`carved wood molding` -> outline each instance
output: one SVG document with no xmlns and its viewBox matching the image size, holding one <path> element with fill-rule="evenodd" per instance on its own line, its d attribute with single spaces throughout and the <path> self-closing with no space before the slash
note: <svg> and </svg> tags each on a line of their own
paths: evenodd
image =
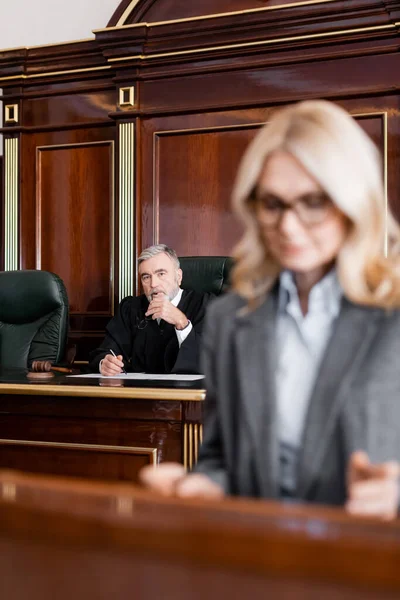
<svg viewBox="0 0 400 600">
<path fill-rule="evenodd" d="M 188 20 L 200 18 L 204 16 L 211 17 L 225 16 L 231 14 L 245 14 L 251 12 L 255 13 L 264 11 L 268 11 L 295 6 L 304 6 L 332 2 L 336 0 L 237 0 L 233 2 L 229 0 L 191 0 L 191 2 L 178 5 L 172 0 L 122 0 L 108 23 L 107 27 L 123 26 L 143 22 L 153 23 L 167 21 Z"/>
<path fill-rule="evenodd" d="M 147 61 L 152 64 L 159 61 L 170 64 L 178 61 L 182 63 L 215 58 L 231 57 L 236 54 L 242 57 L 244 53 L 258 53 L 268 50 L 269 54 L 276 49 L 300 47 L 314 43 L 336 45 L 340 40 L 360 42 L 360 35 L 367 44 L 371 53 L 371 42 L 378 36 L 381 44 L 382 37 L 397 37 L 398 25 L 396 20 L 397 11 L 390 10 L 377 0 L 360 0 L 349 3 L 343 7 L 343 3 L 329 0 L 311 4 L 296 3 L 272 10 L 261 10 L 153 23 L 135 23 L 130 26 L 109 28 L 95 31 L 98 43 L 107 46 L 106 53 L 109 64 L 130 63 L 140 66 Z"/>
<path fill-rule="evenodd" d="M 335 47 L 335 56 L 349 56 L 398 51 L 400 16 L 399 2 L 392 0 L 353 0 L 345 5 L 337 0 L 321 0 L 316 3 L 291 3 L 281 7 L 273 6 L 260 10 L 253 10 L 155 23 L 137 23 L 123 27 L 111 27 L 95 31 L 96 39 L 58 45 L 17 49 L 0 52 L 0 84 L 6 89 L 17 84 L 26 89 L 36 83 L 51 80 L 79 83 L 87 80 L 109 81 L 114 77 L 120 78 L 127 69 L 135 69 L 134 79 L 148 76 L 162 77 L 185 70 L 201 73 L 225 69 L 228 62 L 230 68 L 243 68 L 256 62 L 263 64 L 270 62 L 317 60 L 326 57 Z"/>
</svg>

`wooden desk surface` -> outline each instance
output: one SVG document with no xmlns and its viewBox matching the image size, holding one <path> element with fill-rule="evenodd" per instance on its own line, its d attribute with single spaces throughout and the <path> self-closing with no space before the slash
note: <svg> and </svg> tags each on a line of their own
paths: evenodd
<svg viewBox="0 0 400 600">
<path fill-rule="evenodd" d="M 100 382 L 97 386 L 88 385 L 83 382 L 79 385 L 73 384 L 68 385 L 64 384 L 52 385 L 50 382 L 45 384 L 36 382 L 25 384 L 0 383 L 0 394 L 21 395 L 52 396 L 69 396 L 84 397 L 107 398 L 129 398 L 136 399 L 184 401 L 196 402 L 203 401 L 205 397 L 205 390 L 199 389 L 161 388 L 143 387 L 123 387 L 118 384 Z"/>
<path fill-rule="evenodd" d="M 221 502 L 188 501 L 156 497 L 140 489 L 124 484 L 101 485 L 94 483 L 31 477 L 21 474 L 2 472 L 0 478 L 0 596 L 9 600 L 55 600 L 92 600 L 132 598 L 136 600 L 180 600 L 221 599 L 338 600 L 394 599 L 400 597 L 400 525 L 348 517 L 343 511 L 318 507 L 234 499 Z"/>
<path fill-rule="evenodd" d="M 155 400 L 172 400 L 196 402 L 204 400 L 205 396 L 204 384 L 203 380 L 191 382 L 172 382 L 168 381 L 148 382 L 123 379 L 89 378 L 72 378 L 58 373 L 51 379 L 45 381 L 38 379 L 37 381 L 28 379 L 26 370 L 10 370 L 0 371 L 0 394 L 23 395 L 58 396 L 94 397 L 103 398 L 135 398 Z"/>
</svg>

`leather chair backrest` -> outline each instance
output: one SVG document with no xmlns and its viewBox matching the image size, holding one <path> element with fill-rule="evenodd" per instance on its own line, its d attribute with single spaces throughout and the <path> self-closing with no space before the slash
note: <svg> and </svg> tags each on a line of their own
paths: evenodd
<svg viewBox="0 0 400 600">
<path fill-rule="evenodd" d="M 232 258 L 224 256 L 191 256 L 189 257 L 179 257 L 181 268 L 183 272 L 183 278 L 181 287 L 185 289 L 192 289 L 199 292 L 209 292 L 218 295 L 227 289 L 229 282 L 229 275 L 233 262 Z"/>
<path fill-rule="evenodd" d="M 47 271 L 22 270 L 20 271 L 0 272 L 0 368 L 26 368 L 30 366 L 33 360 L 49 360 L 56 363 L 62 360 L 65 352 L 68 330 L 68 299 L 66 290 L 62 280 L 56 275 Z"/>
</svg>

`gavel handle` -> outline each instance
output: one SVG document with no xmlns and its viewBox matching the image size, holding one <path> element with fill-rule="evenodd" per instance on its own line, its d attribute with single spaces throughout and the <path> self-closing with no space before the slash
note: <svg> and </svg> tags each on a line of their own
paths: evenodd
<svg viewBox="0 0 400 600">
<path fill-rule="evenodd" d="M 51 372 L 52 371 L 63 373 L 72 373 L 72 369 L 61 367 L 52 366 L 51 368 Z"/>
</svg>

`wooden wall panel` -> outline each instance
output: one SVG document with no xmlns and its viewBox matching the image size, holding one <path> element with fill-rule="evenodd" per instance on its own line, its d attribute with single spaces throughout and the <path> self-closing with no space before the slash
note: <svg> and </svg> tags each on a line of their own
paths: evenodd
<svg viewBox="0 0 400 600">
<path fill-rule="evenodd" d="M 113 446 L 93 447 L 83 444 L 44 444 L 28 442 L 22 444 L 18 441 L 9 442 L 0 439 L 0 468 L 4 468 L 42 474 L 82 477 L 90 479 L 115 480 L 118 473 L 118 480 L 131 482 L 138 481 L 138 476 L 140 469 L 149 464 L 153 464 L 152 460 L 156 452 L 152 453 L 151 449 L 133 448 L 118 448 Z"/>
<path fill-rule="evenodd" d="M 171 244 L 180 255 L 199 254 L 207 255 L 230 254 L 233 246 L 239 239 L 241 228 L 232 214 L 230 201 L 232 188 L 239 162 L 245 149 L 261 124 L 267 121 L 273 107 L 246 110 L 149 119 L 142 130 L 143 168 L 142 179 L 147 182 L 154 171 L 154 192 L 146 184 L 141 191 L 142 199 L 142 217 L 141 230 L 143 237 L 143 246 L 160 241 Z M 353 114 L 381 151 L 385 176 L 389 173 L 388 182 L 389 199 L 395 198 L 391 205 L 399 218 L 397 195 L 395 191 L 399 186 L 398 176 L 393 166 L 399 162 L 399 157 L 390 153 L 390 121 L 392 98 L 378 100 L 365 106 L 360 101 L 341 104 Z"/>
<path fill-rule="evenodd" d="M 230 208 L 231 191 L 237 167 L 244 150 L 255 133 L 256 127 L 247 127 L 204 131 L 192 131 L 177 133 L 155 135 L 154 167 L 156 175 L 154 195 L 154 240 L 172 245 L 180 255 L 207 255 L 230 254 L 232 247 L 239 237 L 241 229 Z"/>
<path fill-rule="evenodd" d="M 77 347 L 77 360 L 87 360 L 89 351 L 98 345 L 104 334 L 104 328 L 112 313 L 118 283 L 116 277 L 113 221 L 114 201 L 114 172 L 115 128 L 112 123 L 108 126 L 28 132 L 21 135 L 21 172 L 23 183 L 21 187 L 21 238 L 20 242 L 21 268 L 35 269 L 39 267 L 56 272 L 65 282 L 71 305 L 70 330 L 70 339 Z"/>
<path fill-rule="evenodd" d="M 0 468 L 13 468 L 25 471 L 100 478 L 127 479 L 134 481 L 141 466 L 147 463 L 154 464 L 167 461 L 178 461 L 191 466 L 197 459 L 202 416 L 202 402 L 197 401 L 163 400 L 157 392 L 149 395 L 144 389 L 143 398 L 132 388 L 132 397 L 115 397 L 116 388 L 106 381 L 98 395 L 84 398 L 73 395 L 58 395 L 56 389 L 52 395 L 0 394 Z"/>
<path fill-rule="evenodd" d="M 23 182 L 21 189 L 21 240 L 20 244 L 21 260 L 21 268 L 30 269 L 36 268 L 37 260 L 36 242 L 37 232 L 36 222 L 37 214 L 37 174 L 37 149 L 44 147 L 71 146 L 83 144 L 93 144 L 100 142 L 108 144 L 115 141 L 116 135 L 114 127 L 95 127 L 91 128 L 51 130 L 47 131 L 32 131 L 21 136 L 21 178 Z M 90 170 L 93 181 L 101 180 L 102 172 L 97 170 L 96 164 L 92 164 Z M 57 202 L 59 191 L 59 184 L 54 179 L 55 190 L 53 196 L 53 202 Z"/>
<path fill-rule="evenodd" d="M 86 125 L 93 123 L 97 123 L 104 119 L 105 115 L 114 109 L 115 105 L 115 89 L 102 91 L 101 94 L 97 91 L 89 91 L 84 94 L 66 94 L 49 96 L 45 100 L 41 97 L 32 98 L 28 98 L 24 104 L 24 125 L 27 127 L 47 127 L 58 128 L 66 125 L 70 128 L 78 124 L 82 123 Z"/>
<path fill-rule="evenodd" d="M 113 213 L 114 206 L 113 189 L 113 142 L 94 142 L 74 145 L 37 147 L 37 268 L 56 272 L 64 281 L 69 293 L 70 309 L 71 313 L 105 313 L 111 317 L 114 292 L 113 287 Z"/>
<path fill-rule="evenodd" d="M 367 134 L 371 137 L 382 153 L 384 153 L 385 125 L 385 113 L 381 113 L 377 112 L 376 114 L 366 114 L 365 116 L 361 115 L 356 117 L 357 122 L 358 122 Z"/>
</svg>

